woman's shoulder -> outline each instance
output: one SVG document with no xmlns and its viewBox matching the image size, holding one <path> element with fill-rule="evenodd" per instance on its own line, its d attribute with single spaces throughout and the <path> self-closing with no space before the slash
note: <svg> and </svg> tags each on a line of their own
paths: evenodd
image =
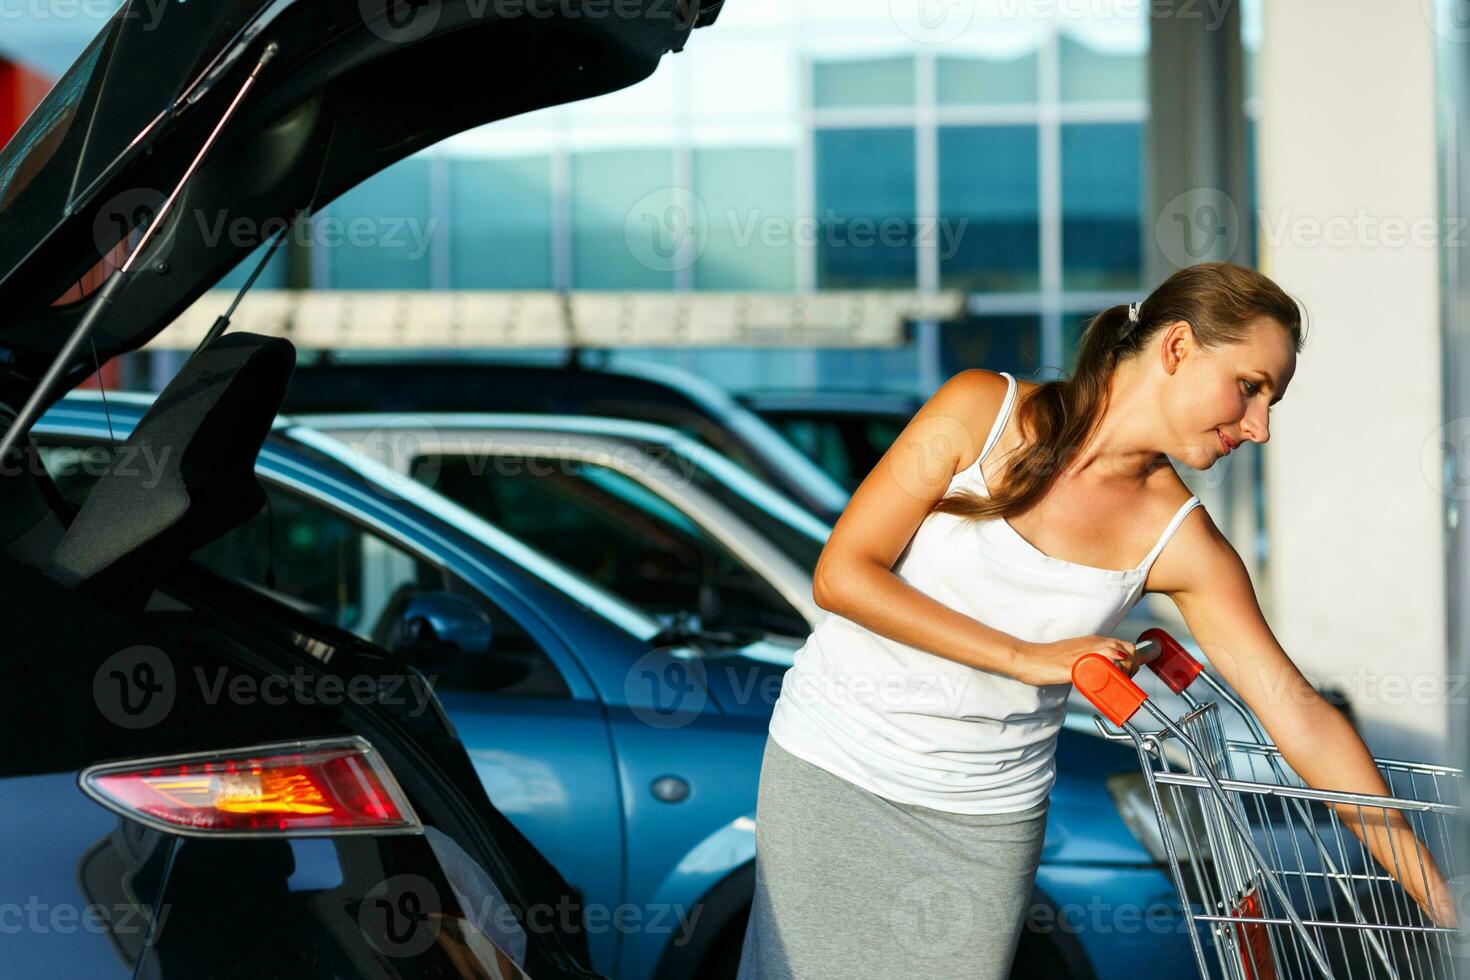
<svg viewBox="0 0 1470 980">
<path fill-rule="evenodd" d="M 936 433 L 942 428 L 953 435 L 956 445 L 960 446 L 955 473 L 961 472 L 976 461 L 1003 407 L 1009 388 L 1009 381 L 1000 372 L 981 368 L 969 368 L 961 371 L 950 377 L 920 409 L 925 429 Z"/>
<path fill-rule="evenodd" d="M 988 415 L 993 419 L 1000 409 L 1007 394 L 1009 383 L 1001 373 L 984 368 L 969 368 L 954 374 L 937 389 L 921 408 L 921 412 L 973 419 L 978 415 Z"/>
<path fill-rule="evenodd" d="M 998 393 L 1003 397 L 1009 386 L 1007 378 L 1002 372 L 981 368 L 968 368 L 955 373 L 936 391 L 936 397 L 943 392 L 955 392 L 975 396 L 987 392 Z M 1025 384 L 1018 379 L 1018 384 Z"/>
<path fill-rule="evenodd" d="M 1155 509 L 1162 513 L 1172 515 L 1195 495 L 1174 467 L 1173 463 L 1166 457 L 1154 473 L 1150 474 L 1145 484 L 1145 495 Z"/>
</svg>

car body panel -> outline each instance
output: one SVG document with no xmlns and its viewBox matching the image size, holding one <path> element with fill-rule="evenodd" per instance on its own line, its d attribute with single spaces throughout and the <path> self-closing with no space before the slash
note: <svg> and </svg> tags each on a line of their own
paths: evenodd
<svg viewBox="0 0 1470 980">
<path fill-rule="evenodd" d="M 198 613 L 144 627 L 98 612 L 46 621 L 14 615 L 18 609 L 39 609 L 73 593 L 39 576 L 16 571 L 5 579 L 12 662 L 0 703 L 0 737 L 28 751 L 9 754 L 1 780 L 7 805 L 0 809 L 6 906 L 25 915 L 6 932 L 7 963 L 27 975 L 50 975 L 60 963 L 92 975 L 208 976 L 239 969 L 257 975 L 291 976 L 363 965 L 379 955 L 356 912 L 381 882 L 400 872 L 428 881 L 450 928 L 479 933 L 499 906 L 482 901 L 471 910 L 459 907 L 428 833 L 448 841 L 462 868 L 475 862 L 432 825 L 448 812 L 424 792 L 438 777 L 434 755 L 416 750 L 409 765 L 396 736 L 364 721 L 376 707 L 315 707 L 289 698 L 277 703 L 232 694 L 240 681 L 256 692 L 273 672 L 273 655 L 231 633 L 200 629 Z M 310 878 L 296 878 L 291 841 L 280 838 L 204 839 L 159 832 L 105 808 L 79 786 L 79 771 L 100 761 L 152 758 L 186 752 L 237 750 L 282 739 L 314 739 L 366 732 L 403 785 L 410 802 L 432 822 L 424 829 L 340 838 Z M 300 931 L 312 920 L 300 915 L 283 922 L 276 943 L 261 943 L 253 931 L 265 913 L 326 911 L 333 904 L 354 914 L 307 942 L 287 942 L 289 927 Z M 444 968 L 444 949 L 405 949 L 389 975 L 419 976 Z M 111 681 L 137 679 L 126 667 L 130 655 L 151 666 L 149 694 Z M 54 658 L 29 656 L 42 630 L 51 650 L 66 651 L 72 670 L 55 670 Z M 67 738 L 37 739 L 60 725 Z M 484 882 L 504 869 L 473 871 Z M 489 950 L 484 947 L 468 954 L 472 961 Z M 257 905 L 261 915 L 239 916 Z"/>
<path fill-rule="evenodd" d="M 454 722 L 487 795 L 557 868 L 576 872 L 574 883 L 598 910 L 608 895 L 621 895 L 624 889 L 623 843 L 625 832 L 623 789 L 615 778 L 614 753 L 602 708 L 594 700 L 532 699 L 498 696 L 492 693 L 459 690 L 440 692 L 440 700 Z M 594 964 L 617 963 L 621 934 L 615 930 L 595 930 L 589 914 L 588 941 Z M 526 738 L 531 732 L 539 733 L 533 742 Z"/>
<path fill-rule="evenodd" d="M 547 622 L 541 637 L 560 642 L 586 678 L 575 699 L 554 705 L 438 688 L 491 800 L 603 914 L 586 928 L 595 967 L 623 977 L 649 977 L 702 925 L 700 902 L 751 868 L 758 774 L 771 711 L 794 648 L 765 642 L 739 650 L 649 647 L 658 625 L 633 611 L 622 614 L 631 631 L 609 623 L 590 584 L 568 575 L 557 584 L 531 581 L 546 571 L 491 526 L 321 433 L 283 419 L 258 462 L 262 479 L 290 478 L 291 485 L 358 512 L 406 546 L 434 552 L 472 585 L 506 603 L 523 596 L 518 612 Z M 1107 774 L 1136 767 L 1134 751 L 1067 727 L 1058 736 L 1058 774 L 1038 881 L 1058 906 L 1081 905 L 1115 893 L 1101 885 L 1113 873 L 1137 876 L 1138 888 L 1168 886 L 1168 878 L 1124 827 L 1102 781 Z M 71 396 L 46 417 L 43 431 L 107 437 L 100 399 Z M 1112 948 L 1106 935 L 1078 936 L 1101 975 Z M 291 448 L 295 439 L 305 439 L 315 453 L 331 447 L 348 474 Z M 618 931 L 609 920 L 622 903 L 638 921 Z M 624 881 L 614 886 L 603 869 L 618 866 Z M 127 429 L 113 395 L 113 428 Z M 1174 950 L 1174 962 L 1187 963 L 1187 941 Z M 1172 955 L 1162 947 L 1154 952 L 1162 963 Z M 623 841 L 609 844 L 609 824 Z"/>
<path fill-rule="evenodd" d="M 134 976 L 134 967 L 116 948 L 128 939 L 141 945 L 150 930 L 150 919 L 158 913 L 160 886 L 158 879 L 140 875 L 131 881 L 126 894 L 89 894 L 85 866 L 112 835 L 130 824 L 85 798 L 72 771 L 61 771 L 5 778 L 3 782 L 10 802 L 0 808 L 0 838 L 8 843 L 3 874 L 11 894 L 23 898 L 4 907 L 6 968 L 19 976 L 45 976 L 51 963 L 64 962 L 74 965 L 83 975 L 100 978 Z M 152 850 L 151 841 L 163 836 L 133 823 L 133 837 L 150 840 L 141 849 Z M 76 875 L 56 875 L 56 867 L 75 867 Z"/>
<path fill-rule="evenodd" d="M 1166 868 L 1154 866 L 1067 864 L 1045 862 L 1037 868 L 1036 887 L 1048 900 L 1045 913 L 1033 909 L 1032 928 L 1044 936 L 1064 936 L 1075 942 L 1097 980 L 1136 980 L 1140 977 L 1177 978 L 1194 977 L 1198 974 L 1189 940 L 1188 927 Z"/>
</svg>

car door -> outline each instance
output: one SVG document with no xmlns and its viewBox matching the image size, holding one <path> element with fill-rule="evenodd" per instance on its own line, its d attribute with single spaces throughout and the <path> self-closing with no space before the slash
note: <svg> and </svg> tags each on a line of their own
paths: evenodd
<svg viewBox="0 0 1470 980">
<path fill-rule="evenodd" d="M 496 686 L 500 674 L 478 659 L 445 652 L 415 664 L 423 670 L 452 721 L 492 802 L 582 895 L 588 919 L 623 902 L 623 809 L 610 737 L 602 706 L 583 684 L 577 697 L 545 648 L 556 637 L 537 616 L 471 587 L 417 542 L 391 536 L 361 520 L 350 505 L 263 478 L 269 506 L 247 522 L 195 552 L 194 560 L 209 570 L 264 591 L 322 621 L 374 640 L 389 632 L 386 620 L 408 595 L 442 591 L 472 599 L 492 623 L 491 655 L 514 659 L 532 667 L 511 686 Z M 73 438 L 50 438 L 42 444 L 42 459 L 64 496 L 78 504 L 106 466 L 108 446 Z M 589 952 L 597 969 L 604 972 L 617 962 L 619 933 L 588 927 Z"/>
<path fill-rule="evenodd" d="M 759 760 L 768 722 L 764 716 L 729 717 L 704 710 L 707 671 L 736 670 L 736 695 L 758 700 L 770 694 L 756 682 L 756 669 L 700 660 L 673 660 L 655 649 L 633 663 L 587 658 L 587 670 L 611 689 L 606 706 L 619 764 L 626 785 L 627 899 L 644 917 L 638 939 L 629 941 L 622 964 L 633 976 L 650 967 L 654 939 L 686 935 L 697 898 L 749 855 Z M 783 636 L 806 633 L 804 621 L 774 592 L 688 517 L 628 474 L 561 446 L 555 458 L 475 439 L 478 456 L 456 455 L 444 434 L 435 446 L 405 460 L 410 475 L 431 479 L 437 491 L 656 616 L 701 609 L 704 628 L 757 626 Z M 716 593 L 717 602 L 706 608 L 699 594 L 702 586 Z"/>
</svg>

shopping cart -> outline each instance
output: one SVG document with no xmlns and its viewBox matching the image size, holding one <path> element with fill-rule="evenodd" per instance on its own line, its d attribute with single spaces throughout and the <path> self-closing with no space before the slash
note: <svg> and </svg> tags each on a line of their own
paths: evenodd
<svg viewBox="0 0 1470 980">
<path fill-rule="evenodd" d="M 1389 797 L 1309 788 L 1290 768 L 1249 709 L 1162 629 L 1143 632 L 1135 647 L 1155 673 L 1184 703 L 1184 712 L 1172 719 L 1108 657 L 1089 653 L 1073 664 L 1073 684 L 1116 729 L 1093 717 L 1104 737 L 1133 743 L 1137 749 L 1173 881 L 1178 892 L 1201 977 L 1260 980 L 1294 977 L 1452 977 L 1455 957 L 1464 955 L 1454 928 L 1438 926 L 1395 880 L 1411 873 L 1429 889 L 1426 850 L 1447 878 L 1452 874 L 1454 822 L 1463 814 L 1463 779 L 1460 769 L 1375 758 L 1390 792 Z M 1380 825 L 1391 847 L 1394 876 L 1382 867 L 1354 829 L 1377 837 Z M 1221 717 L 1222 705 L 1238 715 L 1246 737 L 1229 738 Z M 1426 849 L 1409 851 L 1407 834 L 1393 834 L 1400 815 Z M 1141 708 L 1159 724 L 1156 730 L 1144 731 L 1130 721 Z M 1197 679 L 1211 689 L 1212 700 L 1198 701 L 1189 690 Z"/>
</svg>

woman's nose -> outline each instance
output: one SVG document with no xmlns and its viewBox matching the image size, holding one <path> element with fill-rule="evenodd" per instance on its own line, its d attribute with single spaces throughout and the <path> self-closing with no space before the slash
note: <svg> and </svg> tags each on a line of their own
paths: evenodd
<svg viewBox="0 0 1470 980">
<path fill-rule="evenodd" d="M 1242 433 L 1249 439 L 1260 444 L 1265 444 L 1269 439 L 1269 424 L 1268 409 L 1253 404 L 1241 422 Z"/>
</svg>

